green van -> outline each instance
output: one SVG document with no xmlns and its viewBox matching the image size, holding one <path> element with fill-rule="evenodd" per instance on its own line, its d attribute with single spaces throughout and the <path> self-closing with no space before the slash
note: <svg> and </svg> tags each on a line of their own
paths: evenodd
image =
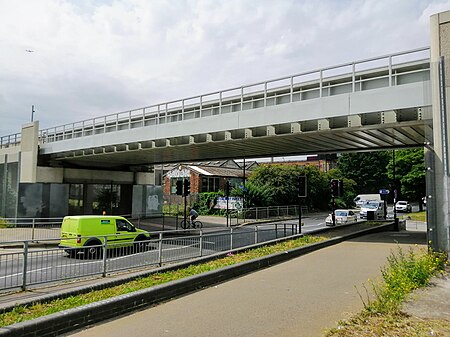
<svg viewBox="0 0 450 337">
<path fill-rule="evenodd" d="M 92 215 L 84 215 L 80 216 L 68 216 L 64 217 L 61 228 L 61 241 L 59 247 L 66 250 L 70 257 L 75 257 L 80 254 L 86 257 L 94 258 L 102 255 L 103 248 L 100 246 L 104 244 L 106 236 L 108 249 L 127 247 L 134 247 L 136 251 L 145 245 L 143 241 L 150 240 L 150 235 L 146 231 L 135 228 L 128 220 L 120 216 Z"/>
</svg>

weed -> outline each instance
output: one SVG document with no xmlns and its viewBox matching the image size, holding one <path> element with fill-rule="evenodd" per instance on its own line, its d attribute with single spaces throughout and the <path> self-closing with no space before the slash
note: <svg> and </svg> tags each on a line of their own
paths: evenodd
<svg viewBox="0 0 450 337">
<path fill-rule="evenodd" d="M 332 337 L 349 336 L 429 336 L 431 331 L 444 331 L 443 337 L 450 329 L 450 323 L 446 321 L 435 320 L 428 325 L 419 319 L 408 317 L 400 311 L 400 306 L 408 294 L 415 289 L 426 286 L 432 276 L 442 272 L 445 268 L 447 260 L 446 254 L 422 250 L 417 252 L 411 248 L 407 254 L 399 247 L 396 253 L 391 253 L 387 260 L 387 265 L 381 269 L 382 278 L 380 282 L 368 280 L 373 294 L 369 294 L 366 284 L 362 286 L 365 291 L 364 297 L 358 289 L 357 290 L 365 309 L 350 320 L 339 322 L 339 327 L 326 332 L 326 336 Z"/>
</svg>

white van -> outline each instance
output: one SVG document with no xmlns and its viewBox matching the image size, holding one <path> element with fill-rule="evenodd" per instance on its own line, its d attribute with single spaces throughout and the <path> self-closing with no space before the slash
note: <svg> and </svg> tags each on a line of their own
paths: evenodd
<svg viewBox="0 0 450 337">
<path fill-rule="evenodd" d="M 386 215 L 385 201 L 370 200 L 361 205 L 361 207 L 359 215 L 361 219 L 367 219 L 368 217 L 367 215 L 369 211 L 374 213 L 374 219 L 372 220 L 381 220 L 385 219 Z"/>
<path fill-rule="evenodd" d="M 354 201 L 357 207 L 361 207 L 362 205 L 368 201 L 380 201 L 382 200 L 380 194 L 359 194 L 361 195 L 357 195 L 354 199 Z"/>
</svg>

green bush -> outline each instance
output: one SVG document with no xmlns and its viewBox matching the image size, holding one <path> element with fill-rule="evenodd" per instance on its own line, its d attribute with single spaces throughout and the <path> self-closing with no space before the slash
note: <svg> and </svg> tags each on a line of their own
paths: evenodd
<svg viewBox="0 0 450 337">
<path fill-rule="evenodd" d="M 15 224 L 14 223 L 10 223 L 6 220 L 4 219 L 0 219 L 0 228 L 14 228 L 15 226 Z"/>
<path fill-rule="evenodd" d="M 444 270 L 447 259 L 445 254 L 430 252 L 415 252 L 411 249 L 406 255 L 400 247 L 397 254 L 392 253 L 388 258 L 388 265 L 382 269 L 383 282 L 378 284 L 372 283 L 372 287 L 376 298 L 363 303 L 367 312 L 372 313 L 397 313 L 401 303 L 410 292 L 416 289 L 427 285 L 432 276 Z"/>
<path fill-rule="evenodd" d="M 199 193 L 199 197 L 197 202 L 194 203 L 192 207 L 200 214 L 203 215 L 220 215 L 224 214 L 224 210 L 216 209 L 213 207 L 216 205 L 218 196 L 219 197 L 221 197 L 225 194 L 221 191 L 217 192 L 209 192 Z"/>
</svg>

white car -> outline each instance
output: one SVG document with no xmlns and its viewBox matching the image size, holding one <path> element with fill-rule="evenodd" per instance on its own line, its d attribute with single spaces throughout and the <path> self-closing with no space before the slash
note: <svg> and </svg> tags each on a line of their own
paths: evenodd
<svg viewBox="0 0 450 337">
<path fill-rule="evenodd" d="M 336 210 L 335 211 L 335 219 L 336 225 L 339 224 L 345 224 L 355 222 L 357 221 L 357 216 L 353 210 L 350 210 L 338 209 Z M 332 214 L 328 214 L 330 215 L 326 218 L 325 224 L 326 222 L 326 226 L 331 226 L 333 225 Z"/>
<path fill-rule="evenodd" d="M 412 206 L 408 203 L 410 202 L 404 201 L 398 201 L 395 205 L 395 211 L 398 212 L 403 212 L 410 213 L 412 210 Z"/>
</svg>

